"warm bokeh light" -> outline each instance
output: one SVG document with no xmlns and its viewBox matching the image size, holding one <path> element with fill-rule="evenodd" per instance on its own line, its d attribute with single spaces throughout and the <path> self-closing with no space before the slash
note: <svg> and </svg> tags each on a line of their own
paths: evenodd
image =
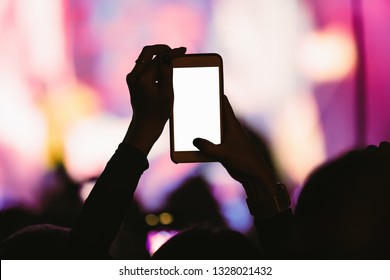
<svg viewBox="0 0 390 280">
<path fill-rule="evenodd" d="M 147 225 L 151 226 L 155 226 L 158 225 L 159 221 L 158 215 L 157 217 L 155 214 L 147 214 L 145 217 L 145 221 Z"/>
<path fill-rule="evenodd" d="M 174 220 L 174 218 L 170 213 L 164 212 L 159 215 L 159 220 L 162 225 L 167 225 L 171 224 Z"/>
<path fill-rule="evenodd" d="M 356 64 L 356 49 L 352 35 L 344 28 L 336 26 L 330 26 L 321 30 L 317 30 L 307 34 L 302 43 L 301 56 L 300 58 L 303 71 L 308 78 L 316 82 L 328 82 L 342 79 L 344 78 L 353 71 Z"/>
<path fill-rule="evenodd" d="M 303 31 L 311 25 L 310 19 L 301 1 L 267 0 L 252 0 L 239 4 L 234 0 L 216 1 L 215 14 L 213 18 L 214 45 L 224 58 L 225 89 L 231 101 L 235 104 L 235 110 L 247 118 L 251 115 L 261 116 L 263 119 L 273 115 L 282 101 L 294 94 L 304 86 L 301 82 L 301 75 L 298 70 L 296 56 L 298 52 L 300 40 L 304 35 Z M 258 119 L 252 124 L 259 129 L 263 129 Z"/>
<path fill-rule="evenodd" d="M 80 118 L 76 124 L 69 128 L 65 137 L 64 162 L 69 173 L 76 181 L 83 181 L 92 177 L 96 177 L 104 168 L 120 142 L 121 142 L 128 126 L 128 122 L 108 115 L 102 114 L 85 118 Z"/>
<path fill-rule="evenodd" d="M 94 180 L 90 180 L 92 181 L 88 181 L 83 184 L 82 185 L 79 191 L 79 195 L 82 201 L 84 202 L 88 197 L 94 186 L 95 182 Z"/>
<path fill-rule="evenodd" d="M 315 101 L 310 93 L 302 93 L 299 97 L 287 103 L 280 118 L 275 128 L 272 132 L 275 140 L 273 143 L 275 154 L 282 168 L 293 181 L 301 186 L 309 173 L 326 159 L 325 145 L 318 113 L 316 109 Z M 299 126 L 295 125 L 299 122 Z"/>
<path fill-rule="evenodd" d="M 54 91 L 42 93 L 39 98 L 39 105 L 46 117 L 48 130 L 48 152 L 50 163 L 52 164 L 63 161 L 64 155 L 64 140 L 68 131 L 78 124 L 81 120 L 92 116 L 100 111 L 99 101 L 94 90 L 86 85 L 69 83 L 62 88 L 58 88 Z"/>
</svg>

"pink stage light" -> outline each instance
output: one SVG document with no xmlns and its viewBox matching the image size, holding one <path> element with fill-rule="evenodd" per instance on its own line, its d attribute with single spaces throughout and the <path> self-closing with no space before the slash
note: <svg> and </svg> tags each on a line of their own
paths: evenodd
<svg viewBox="0 0 390 280">
<path fill-rule="evenodd" d="M 147 242 L 146 247 L 148 251 L 151 256 L 165 243 L 171 238 L 180 232 L 176 231 L 158 231 L 152 230 L 147 233 Z"/>
</svg>

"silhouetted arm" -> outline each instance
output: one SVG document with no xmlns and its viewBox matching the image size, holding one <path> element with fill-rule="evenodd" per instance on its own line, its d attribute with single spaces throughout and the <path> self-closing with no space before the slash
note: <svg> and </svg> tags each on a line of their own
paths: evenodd
<svg viewBox="0 0 390 280">
<path fill-rule="evenodd" d="M 289 198 L 288 194 L 283 186 L 278 184 L 272 172 L 263 159 L 262 155 L 249 139 L 235 116 L 234 112 L 226 96 L 224 96 L 223 103 L 223 114 L 224 136 L 223 141 L 220 145 L 215 145 L 207 140 L 198 138 L 194 140 L 194 144 L 200 151 L 222 163 L 232 177 L 242 184 L 247 195 L 248 206 L 252 215 L 254 216 L 255 223 L 260 243 L 266 256 L 272 258 L 284 258 L 288 252 L 289 242 L 291 237 L 293 217 L 292 213 L 289 207 Z"/>
<path fill-rule="evenodd" d="M 294 248 L 292 243 L 294 234 L 293 230 L 294 228 L 294 217 L 291 209 L 288 209 L 275 215 L 267 218 L 259 217 L 254 216 L 254 221 L 259 240 L 261 247 L 267 258 L 272 259 L 289 259 L 294 258 L 294 252 L 291 250 Z"/>
<path fill-rule="evenodd" d="M 109 258 L 108 251 L 119 229 L 126 212 L 129 206 L 141 175 L 148 167 L 147 157 L 153 145 L 160 136 L 167 121 L 172 112 L 173 105 L 172 66 L 170 62 L 173 57 L 185 54 L 185 48 L 172 49 L 165 45 L 154 45 L 144 47 L 132 71 L 127 75 L 126 79 L 130 93 L 131 104 L 133 109 L 133 116 L 123 142 L 112 157 L 94 187 L 83 207 L 80 216 L 70 232 L 69 244 L 65 253 L 65 258 Z"/>
<path fill-rule="evenodd" d="M 78 218 L 70 233 L 70 240 L 66 255 L 70 258 L 83 258 L 91 259 L 102 258 L 104 259 L 109 258 L 108 252 L 113 241 L 120 227 L 131 201 L 141 175 L 148 167 L 148 163 L 146 157 L 137 149 L 130 145 L 122 143 L 118 148 L 106 166 L 86 201 Z"/>
</svg>

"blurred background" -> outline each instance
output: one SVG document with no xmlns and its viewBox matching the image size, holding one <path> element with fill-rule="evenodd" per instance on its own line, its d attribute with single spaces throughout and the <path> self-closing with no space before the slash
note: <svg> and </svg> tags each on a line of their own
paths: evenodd
<svg viewBox="0 0 390 280">
<path fill-rule="evenodd" d="M 225 91 L 242 122 L 269 150 L 269 155 L 281 180 L 285 182 L 295 200 L 306 177 L 317 165 L 350 149 L 390 139 L 389 80 L 390 60 L 390 2 L 386 0 L 359 1 L 355 0 L 249 0 L 245 1 L 223 0 L 35 0 L 0 0 L 0 211 L 22 208 L 49 221 L 58 221 L 61 216 L 63 225 L 70 224 L 103 168 L 124 136 L 132 114 L 125 78 L 144 45 L 164 43 L 174 47 L 186 46 L 189 53 L 217 52 L 224 58 Z M 169 224 L 175 220 L 175 215 L 165 211 L 172 195 L 190 180 L 200 180 L 216 203 L 224 224 L 245 234 L 252 229 L 252 221 L 247 209 L 242 187 L 229 177 L 218 163 L 174 165 L 169 158 L 169 133 L 167 127 L 149 156 L 150 168 L 143 175 L 136 193 L 136 199 L 148 225 Z"/>
</svg>

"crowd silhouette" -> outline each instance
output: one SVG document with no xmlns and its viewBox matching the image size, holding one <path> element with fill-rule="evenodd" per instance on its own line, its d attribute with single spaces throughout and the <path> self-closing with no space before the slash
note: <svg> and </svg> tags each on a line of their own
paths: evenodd
<svg viewBox="0 0 390 280">
<path fill-rule="evenodd" d="M 217 146 L 204 139 L 194 139 L 194 145 L 203 153 L 221 163 L 232 177 L 241 183 L 247 197 L 248 208 L 253 217 L 256 234 L 256 241 L 227 227 L 211 199 L 205 204 L 192 193 L 186 196 L 178 193 L 179 199 L 172 198 L 170 211 L 176 213 L 181 231 L 162 246 L 152 257 L 156 259 L 381 259 L 390 257 L 390 144 L 386 142 L 348 153 L 321 166 L 311 174 L 304 185 L 294 212 L 291 210 L 289 195 L 285 186 L 278 181 L 274 168 L 264 151 L 237 119 L 227 97 L 223 96 L 222 104 L 224 141 Z M 150 165 L 147 158 L 152 147 L 160 136 L 172 112 L 174 97 L 172 82 L 172 59 L 185 54 L 186 48 L 171 48 L 165 45 L 144 46 L 133 69 L 126 78 L 129 89 L 133 116 L 124 138 L 102 172 L 89 196 L 79 212 L 78 202 L 74 202 L 73 219 L 64 219 L 59 225 L 44 224 L 24 213 L 18 213 L 19 222 L 3 231 L 0 252 L 1 259 L 104 259 L 121 258 L 140 259 L 149 258 L 144 246 L 146 229 L 139 220 L 142 215 L 133 197 L 140 178 Z M 195 204 L 209 212 L 195 217 L 191 212 Z M 193 178 L 186 184 L 198 186 L 203 184 L 207 193 L 206 183 L 200 178 Z M 3 213 L 2 224 L 9 224 L 15 212 Z"/>
</svg>

